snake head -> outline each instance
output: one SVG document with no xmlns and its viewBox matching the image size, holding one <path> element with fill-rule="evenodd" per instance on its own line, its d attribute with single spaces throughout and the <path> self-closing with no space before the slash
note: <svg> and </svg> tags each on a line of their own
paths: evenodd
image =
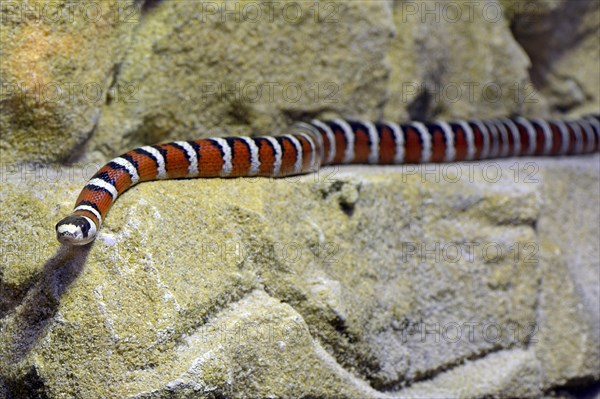
<svg viewBox="0 0 600 399">
<path fill-rule="evenodd" d="M 89 243 L 95 239 L 97 231 L 95 223 L 89 217 L 75 215 L 71 215 L 58 222 L 56 226 L 56 232 L 58 241 L 66 245 L 84 245 Z"/>
</svg>

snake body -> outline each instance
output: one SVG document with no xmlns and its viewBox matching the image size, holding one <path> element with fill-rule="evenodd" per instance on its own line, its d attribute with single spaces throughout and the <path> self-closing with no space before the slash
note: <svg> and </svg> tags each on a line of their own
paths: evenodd
<svg viewBox="0 0 600 399">
<path fill-rule="evenodd" d="M 254 176 L 281 177 L 317 171 L 322 165 L 361 164 L 392 164 L 463 161 L 522 156 L 554 156 L 583 154 L 597 152 L 600 148 L 600 114 L 572 120 L 527 119 L 522 117 L 487 120 L 467 120 L 403 123 L 356 121 L 337 119 L 329 121 L 314 120 L 294 125 L 287 134 L 277 136 L 209 138 L 191 141 L 179 141 L 137 148 L 115 158 L 99 170 L 81 191 L 72 214 L 61 220 L 56 226 L 57 239 L 65 245 L 84 245 L 94 240 L 103 220 L 118 196 L 137 183 L 163 179 Z"/>
</svg>

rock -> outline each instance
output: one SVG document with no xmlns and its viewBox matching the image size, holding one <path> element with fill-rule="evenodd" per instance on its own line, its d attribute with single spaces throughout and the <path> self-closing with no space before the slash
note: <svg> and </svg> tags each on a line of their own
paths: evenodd
<svg viewBox="0 0 600 399">
<path fill-rule="evenodd" d="M 38 2 L 2 2 L 2 99 L 0 251 L 0 397 L 129 397 L 134 398 L 296 396 L 329 397 L 535 397 L 589 386 L 600 381 L 599 254 L 598 155 L 569 159 L 518 159 L 477 163 L 394 167 L 330 167 L 314 175 L 282 179 L 182 180 L 144 183 L 120 198 L 108 216 L 97 241 L 87 248 L 60 248 L 54 237 L 54 224 L 69 211 L 81 187 L 108 158 L 135 146 L 159 141 L 229 134 L 273 134 L 298 119 L 337 116 L 374 119 L 485 117 L 519 113 L 545 117 L 598 111 L 598 79 L 589 71 L 597 71 L 596 9 L 585 9 L 581 30 L 560 29 L 565 42 L 546 44 L 547 25 L 574 27 L 572 18 L 560 19 L 585 7 L 557 1 L 536 1 L 537 14 L 507 0 L 496 2 L 209 2 L 54 2 L 46 8 Z M 95 83 L 101 98 L 90 102 L 87 91 L 53 101 L 38 100 L 54 82 L 69 87 Z M 538 20 L 528 33 L 524 20 L 534 14 Z M 547 54 L 562 55 L 553 65 Z"/>
<path fill-rule="evenodd" d="M 598 191 L 599 155 L 574 159 L 525 159 L 466 164 L 389 167 L 340 167 L 323 169 L 319 174 L 285 179 L 218 179 L 165 181 L 142 184 L 118 199 L 92 248 L 59 249 L 51 227 L 68 209 L 83 181 L 63 180 L 55 184 L 8 179 L 2 191 L 6 206 L 2 214 L 4 261 L 0 273 L 3 282 L 0 366 L 9 394 L 39 391 L 52 398 L 65 391 L 81 397 L 300 396 L 338 397 L 435 396 L 467 397 L 496 396 L 535 396 L 574 381 L 596 381 L 598 377 L 597 278 L 590 277 L 597 268 L 597 203 L 589 200 Z M 29 247 L 38 242 L 40 254 Z"/>
<path fill-rule="evenodd" d="M 540 365 L 532 352 L 519 349 L 512 349 L 501 352 L 492 353 L 483 358 L 472 361 L 467 361 L 457 369 L 448 371 L 434 378 L 430 381 L 417 383 L 401 392 L 401 398 L 446 397 L 474 398 L 485 397 L 539 397 L 543 394 L 538 384 L 542 377 Z"/>
<path fill-rule="evenodd" d="M 597 111 L 600 88 L 594 56 L 600 49 L 593 33 L 597 27 L 597 6 L 556 2 L 527 2 L 527 6 L 507 0 L 497 4 L 465 1 L 445 2 L 252 2 L 198 4 L 193 2 L 119 2 L 40 5 L 34 2 L 3 2 L 3 26 L 2 100 L 5 110 L 0 118 L 0 127 L 5 133 L 0 141 L 7 162 L 35 160 L 39 162 L 92 161 L 102 162 L 116 153 L 153 142 L 231 134 L 274 134 L 298 119 L 340 117 L 399 120 L 428 118 L 489 117 L 518 113 L 544 116 Z M 551 30 L 562 38 L 549 46 L 545 27 L 555 27 L 558 20 L 565 29 Z M 576 17 L 561 20 L 565 12 Z"/>
<path fill-rule="evenodd" d="M 540 236 L 540 255 L 544 260 L 541 264 L 544 278 L 540 293 L 539 302 L 540 321 L 539 326 L 539 342 L 534 349 L 546 376 L 544 389 L 553 385 L 584 385 L 581 381 L 597 381 L 600 376 L 600 307 L 600 276 L 598 272 L 600 225 L 586 215 L 597 213 L 600 207 L 598 198 L 588 195 L 587 189 L 600 191 L 599 175 L 574 162 L 567 168 L 562 168 L 557 165 L 549 165 L 547 174 L 553 178 L 554 182 L 544 187 L 543 196 L 546 208 L 553 211 L 541 215 L 537 225 Z M 576 209 L 563 208 L 559 204 L 566 202 L 578 204 Z M 583 350 L 586 356 L 572 356 Z M 577 250 L 582 244 L 587 250 Z M 564 364 L 564 358 L 569 359 L 568 364 Z"/>
<path fill-rule="evenodd" d="M 567 112 L 580 115 L 599 112 L 600 104 L 600 76 L 597 66 L 587 60 L 600 58 L 600 47 L 596 33 L 600 25 L 600 2 L 578 2 L 538 0 L 528 1 L 503 0 L 510 20 L 515 39 L 525 51 L 531 60 L 531 78 L 538 92 L 543 95 L 552 111 Z"/>
<path fill-rule="evenodd" d="M 391 120 L 471 117 L 477 115 L 483 118 L 529 112 L 539 115 L 547 113 L 543 96 L 539 96 L 531 83 L 528 73 L 530 62 L 526 54 L 512 36 L 502 7 L 499 3 L 459 1 L 445 2 L 399 1 L 394 3 L 393 19 L 398 33 L 390 45 L 389 57 L 391 68 L 389 100 L 385 104 L 384 117 Z"/>
<path fill-rule="evenodd" d="M 139 20 L 139 8 L 131 1 L 89 1 L 73 2 L 60 0 L 47 3 L 27 0 L 3 2 L 1 6 L 1 29 L 0 41 L 2 48 L 0 72 L 2 80 L 0 98 L 2 109 L 0 120 L 2 162 L 55 162 L 72 160 L 79 156 L 81 147 L 91 138 L 102 113 L 102 107 L 109 96 L 116 96 L 122 82 L 117 82 L 118 66 L 133 28 Z"/>
<path fill-rule="evenodd" d="M 272 134 L 302 117 L 345 114 L 376 119 L 386 97 L 389 69 L 386 56 L 394 30 L 389 7 L 386 2 L 238 2 L 234 3 L 212 2 L 201 6 L 197 3 L 184 1 L 158 5 L 145 14 L 127 58 L 121 65 L 119 79 L 130 84 L 137 89 L 131 101 L 117 101 L 105 108 L 97 133 L 90 144 L 91 151 L 125 151 L 142 143 L 230 134 Z"/>
</svg>

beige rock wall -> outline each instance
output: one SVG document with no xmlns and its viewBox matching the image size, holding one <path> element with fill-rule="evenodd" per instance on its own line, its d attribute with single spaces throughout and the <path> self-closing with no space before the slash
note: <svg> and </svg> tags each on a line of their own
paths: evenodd
<svg viewBox="0 0 600 399">
<path fill-rule="evenodd" d="M 598 110 L 600 86 L 597 61 L 600 48 L 597 40 L 599 7 L 596 2 L 540 1 L 366 1 L 274 2 L 248 0 L 226 3 L 218 1 L 133 2 L 54 2 L 50 5 L 31 1 L 3 3 L 3 55 L 0 70 L 3 82 L 0 148 L 6 161 L 58 162 L 82 160 L 103 161 L 128 148 L 152 142 L 212 135 L 274 133 L 298 119 L 337 116 L 400 120 L 439 117 L 488 117 L 518 113 L 540 116 L 590 113 Z"/>
<path fill-rule="evenodd" d="M 1 17 L 0 41 L 3 55 L 0 59 L 0 77 L 1 83 L 0 102 L 3 110 L 0 116 L 0 149 L 3 162 L 62 162 L 78 158 L 81 154 L 81 148 L 92 136 L 102 115 L 104 106 L 110 96 L 117 92 L 120 82 L 115 81 L 119 63 L 125 52 L 133 29 L 139 22 L 139 15 L 132 1 L 50 1 L 3 1 L 0 7 Z"/>
<path fill-rule="evenodd" d="M 49 188 L 44 181 L 28 184 L 12 178 L 4 190 L 3 226 L 10 225 L 14 215 L 29 221 L 3 233 L 1 364 L 10 392 L 28 392 L 35 383 L 52 398 L 68 390 L 82 397 L 164 397 L 168 395 L 299 396 L 422 396 L 480 397 L 485 395 L 534 397 L 560 386 L 598 379 L 598 264 L 598 155 L 581 159 L 500 161 L 489 164 L 461 164 L 455 167 L 357 167 L 324 169 L 321 174 L 280 180 L 257 179 L 170 181 L 144 184 L 120 198 L 92 248 L 59 249 L 51 230 L 57 216 L 65 213 L 82 182 L 63 180 Z M 32 198 L 31 190 L 45 193 Z"/>
</svg>

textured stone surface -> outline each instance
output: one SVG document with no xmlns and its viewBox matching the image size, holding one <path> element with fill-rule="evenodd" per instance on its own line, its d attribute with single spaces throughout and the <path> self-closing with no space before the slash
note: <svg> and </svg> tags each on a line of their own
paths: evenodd
<svg viewBox="0 0 600 399">
<path fill-rule="evenodd" d="M 514 161 L 448 166 L 327 168 L 319 174 L 282 180 L 256 179 L 166 181 L 143 184 L 119 199 L 93 247 L 59 251 L 51 227 L 68 209 L 81 181 L 64 181 L 49 187 L 43 182 L 25 184 L 14 177 L 3 186 L 3 246 L 0 362 L 9 392 L 28 392 L 37 387 L 52 398 L 66 392 L 83 397 L 186 397 L 190 395 L 372 397 L 381 396 L 536 396 L 562 385 L 598 380 L 599 339 L 597 326 L 598 280 L 597 236 L 599 168 L 597 155 L 578 159 L 540 160 L 521 159 L 516 169 Z M 15 224 L 13 214 L 24 220 Z"/>
<path fill-rule="evenodd" d="M 118 91 L 118 82 L 113 81 L 116 66 L 123 54 L 133 28 L 139 20 L 139 8 L 131 1 L 50 1 L 3 1 L 0 7 L 1 18 L 0 41 L 2 52 L 0 59 L 0 100 L 2 107 L 0 118 L 0 148 L 3 162 L 27 161 L 44 162 L 56 162 L 76 158 L 77 150 L 92 136 L 107 97 Z"/>
<path fill-rule="evenodd" d="M 194 138 L 201 135 L 267 133 L 286 126 L 299 117 L 314 116 L 324 112 L 377 118 L 380 107 L 386 97 L 389 69 L 386 56 L 394 31 L 389 3 L 376 1 L 338 2 L 267 2 L 243 1 L 226 4 L 220 1 L 201 6 L 197 2 L 183 1 L 157 5 L 146 13 L 126 59 L 121 66 L 119 79 L 138 88 L 133 101 L 121 101 L 107 106 L 98 127 L 98 131 L 90 146 L 91 150 L 125 150 L 144 143 L 169 139 Z"/>
<path fill-rule="evenodd" d="M 600 310 L 600 270 L 598 266 L 600 257 L 600 228 L 597 217 L 590 217 L 600 211 L 600 199 L 591 192 L 600 192 L 599 176 L 573 163 L 571 167 L 563 169 L 553 165 L 548 168 L 548 176 L 552 176 L 554 183 L 546 186 L 543 193 L 545 208 L 553 210 L 541 217 L 537 225 L 541 242 L 542 272 L 545 277 L 541 289 L 539 303 L 540 323 L 539 328 L 540 344 L 536 346 L 536 355 L 539 359 L 546 377 L 545 386 L 552 380 L 557 385 L 577 384 L 579 380 L 597 380 L 600 373 Z M 577 212 L 559 205 L 566 202 L 577 204 Z M 568 358 L 570 363 L 555 367 L 561 362 L 560 358 Z M 586 356 L 572 356 L 583 350 Z M 560 326 L 570 326 L 566 330 Z"/>
<path fill-rule="evenodd" d="M 6 161 L 32 159 L 43 162 L 84 159 L 100 161 L 134 146 L 176 138 L 192 138 L 217 134 L 248 134 L 271 133 L 300 118 L 340 116 L 402 120 L 409 118 L 495 116 L 517 113 L 545 116 L 563 113 L 581 114 L 598 110 L 600 86 L 597 63 L 600 46 L 596 38 L 599 8 L 597 2 L 530 1 L 523 3 L 506 0 L 501 2 L 377 1 L 269 2 L 247 0 L 235 2 L 114 2 L 52 3 L 52 8 L 33 1 L 3 3 L 2 55 L 3 109 L 0 125 L 4 133 L 0 142 Z"/>
<path fill-rule="evenodd" d="M 527 53 L 531 61 L 531 78 L 540 94 L 545 98 L 551 111 L 568 112 L 583 114 L 597 112 L 600 107 L 600 73 L 597 63 L 590 63 L 589 60 L 600 58 L 600 42 L 597 37 L 600 26 L 600 2 L 595 1 L 537 0 L 533 1 L 503 0 L 511 20 L 512 30 L 517 41 Z"/>
<path fill-rule="evenodd" d="M 542 100 L 531 85 L 527 70 L 530 63 L 528 58 L 511 34 L 502 8 L 498 3 L 460 1 L 444 2 L 394 1 L 393 17 L 397 32 L 391 44 L 389 55 L 392 72 L 390 79 L 390 96 L 384 108 L 384 116 L 389 120 L 420 119 L 435 117 L 456 118 L 476 114 L 484 117 L 531 112 L 538 114 L 547 112 Z"/>
</svg>

